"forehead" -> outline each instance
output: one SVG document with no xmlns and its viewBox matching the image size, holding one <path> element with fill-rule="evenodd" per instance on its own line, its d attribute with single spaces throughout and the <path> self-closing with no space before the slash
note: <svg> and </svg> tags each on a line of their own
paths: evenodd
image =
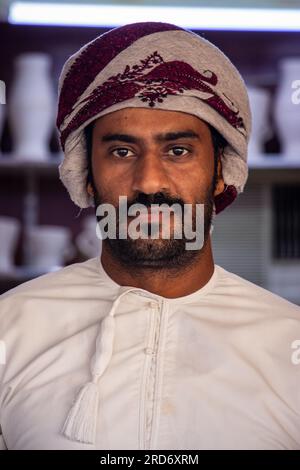
<svg viewBox="0 0 300 470">
<path fill-rule="evenodd" d="M 171 111 L 154 109 L 140 108 L 126 108 L 105 115 L 95 120 L 95 125 L 94 129 L 102 133 L 115 130 L 116 131 L 128 131 L 151 132 L 151 133 L 167 131 L 185 129 L 189 128 L 199 132 L 209 132 L 209 127 L 203 120 L 191 114 L 177 111 Z"/>
</svg>

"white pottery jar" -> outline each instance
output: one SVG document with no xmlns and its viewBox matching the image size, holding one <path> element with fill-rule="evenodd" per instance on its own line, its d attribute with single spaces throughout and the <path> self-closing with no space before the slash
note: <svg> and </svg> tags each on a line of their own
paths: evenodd
<svg viewBox="0 0 300 470">
<path fill-rule="evenodd" d="M 25 265 L 29 267 L 46 270 L 61 267 L 65 264 L 65 262 L 73 257 L 75 253 L 75 249 L 71 242 L 71 232 L 69 228 L 60 226 L 54 226 L 43 225 L 39 226 L 33 226 L 27 229 L 25 237 L 24 249 L 23 249 Z"/>
<path fill-rule="evenodd" d="M 30 160 L 46 160 L 49 156 L 49 142 L 55 123 L 55 117 L 56 99 L 49 73 L 51 63 L 50 58 L 47 54 L 39 53 L 27 53 L 21 55 L 16 59 L 15 66 L 15 76 L 8 102 L 8 114 L 13 143 L 13 152 L 16 158 Z"/>
<path fill-rule="evenodd" d="M 279 64 L 280 72 L 279 84 L 275 98 L 274 112 L 274 116 L 279 138 L 281 144 L 283 156 L 300 162 L 300 103 L 296 103 L 295 99 L 297 91 L 295 87 L 296 81 L 300 80 L 300 58 L 287 58 L 281 60 Z"/>
<path fill-rule="evenodd" d="M 0 216 L 0 272 L 10 272 L 14 270 L 14 258 L 17 245 L 20 233 L 21 225 L 19 220 L 15 218 L 3 216 Z"/>
<path fill-rule="evenodd" d="M 1 142 L 3 130 L 5 118 L 5 110 L 6 112 L 5 104 L 1 104 L 0 102 L 0 155 L 1 153 Z"/>
<path fill-rule="evenodd" d="M 258 156 L 264 153 L 264 143 L 271 135 L 271 128 L 269 120 L 269 115 L 270 95 L 269 91 L 258 87 L 248 87 L 248 93 L 252 117 L 252 127 L 248 150 L 249 160 L 254 159 Z"/>
<path fill-rule="evenodd" d="M 76 245 L 81 255 L 88 259 L 95 257 L 100 256 L 102 246 L 101 239 L 99 239 L 96 232 L 96 228 L 97 224 L 96 218 L 93 214 L 92 216 L 86 216 L 83 222 L 84 227 L 75 240 Z"/>
<path fill-rule="evenodd" d="M 5 119 L 6 111 L 6 87 L 4 81 L 0 80 L 0 145 L 2 136 L 4 123 Z M 1 149 L 1 144 L 0 147 Z M 1 150 L 0 152 L 1 154 Z"/>
</svg>

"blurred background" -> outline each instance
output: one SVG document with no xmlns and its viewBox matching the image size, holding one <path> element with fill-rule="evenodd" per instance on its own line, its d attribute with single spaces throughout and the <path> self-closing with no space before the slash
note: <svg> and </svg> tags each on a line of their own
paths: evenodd
<svg viewBox="0 0 300 470">
<path fill-rule="evenodd" d="M 216 218 L 213 234 L 215 262 L 227 269 L 300 305 L 300 0 L 246 0 L 234 1 L 204 0 L 166 1 L 146 0 L 32 1 L 0 1 L 0 277 L 0 293 L 45 272 L 98 255 L 100 251 L 99 242 L 96 237 L 93 209 L 79 210 L 70 200 L 58 177 L 58 165 L 62 159 L 55 124 L 58 78 L 65 60 L 87 42 L 115 26 L 137 21 L 165 21 L 189 28 L 217 45 L 235 64 L 244 78 L 248 88 L 253 118 L 253 132 L 249 148 L 249 178 L 244 191 L 234 203 Z"/>
</svg>

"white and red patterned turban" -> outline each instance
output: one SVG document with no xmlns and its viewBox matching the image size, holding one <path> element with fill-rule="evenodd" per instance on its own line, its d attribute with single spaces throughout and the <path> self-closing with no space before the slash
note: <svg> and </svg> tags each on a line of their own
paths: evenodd
<svg viewBox="0 0 300 470">
<path fill-rule="evenodd" d="M 171 24 L 156 22 L 145 22 L 126 25 L 106 32 L 84 46 L 67 60 L 62 70 L 59 81 L 59 98 L 57 122 L 64 159 L 59 168 L 60 176 L 72 199 L 79 207 L 84 208 L 94 204 L 87 191 L 87 169 L 88 165 L 86 143 L 83 129 L 92 121 L 103 115 L 128 107 L 157 109 L 189 113 L 210 124 L 221 133 L 227 142 L 222 159 L 223 176 L 226 190 L 215 198 L 216 214 L 234 200 L 238 193 L 242 192 L 248 175 L 247 158 L 247 147 L 251 126 L 251 116 L 246 86 L 240 74 L 227 57 L 213 44 L 192 32 Z"/>
</svg>

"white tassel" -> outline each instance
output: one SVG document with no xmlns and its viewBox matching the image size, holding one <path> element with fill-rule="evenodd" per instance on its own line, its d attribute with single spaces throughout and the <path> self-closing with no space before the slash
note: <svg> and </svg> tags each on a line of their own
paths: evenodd
<svg viewBox="0 0 300 470">
<path fill-rule="evenodd" d="M 96 350 L 94 355 L 92 359 L 92 363 L 91 367 L 92 375 L 100 377 L 103 373 L 107 367 L 111 359 L 113 350 L 113 344 L 115 329 L 115 320 L 113 316 L 109 315 L 102 320 L 101 326 L 101 330 L 97 337 L 96 342 Z"/>
<path fill-rule="evenodd" d="M 97 421 L 98 397 L 98 388 L 97 383 L 92 382 L 88 382 L 80 391 L 67 417 L 62 430 L 63 435 L 72 440 L 74 440 L 88 444 L 94 444 L 95 442 Z"/>
<path fill-rule="evenodd" d="M 94 444 L 96 435 L 98 402 L 99 398 L 97 380 L 102 375 L 109 363 L 112 355 L 115 324 L 114 316 L 109 315 L 102 320 L 101 328 L 96 341 L 96 351 L 93 358 L 91 368 L 94 382 L 88 382 L 80 391 L 77 398 L 70 411 L 64 424 L 62 432 L 65 437 L 74 440 L 89 444 Z"/>
<path fill-rule="evenodd" d="M 80 391 L 71 409 L 63 426 L 62 434 L 69 439 L 88 444 L 95 444 L 96 437 L 97 419 L 98 403 L 99 397 L 97 381 L 106 369 L 112 357 L 115 328 L 115 324 L 114 313 L 120 301 L 121 297 L 130 291 L 136 289 L 132 288 L 120 295 L 115 301 L 109 315 L 102 320 L 100 330 L 96 340 L 96 350 L 91 362 L 91 374 L 93 378 L 93 382 L 88 382 Z"/>
</svg>

